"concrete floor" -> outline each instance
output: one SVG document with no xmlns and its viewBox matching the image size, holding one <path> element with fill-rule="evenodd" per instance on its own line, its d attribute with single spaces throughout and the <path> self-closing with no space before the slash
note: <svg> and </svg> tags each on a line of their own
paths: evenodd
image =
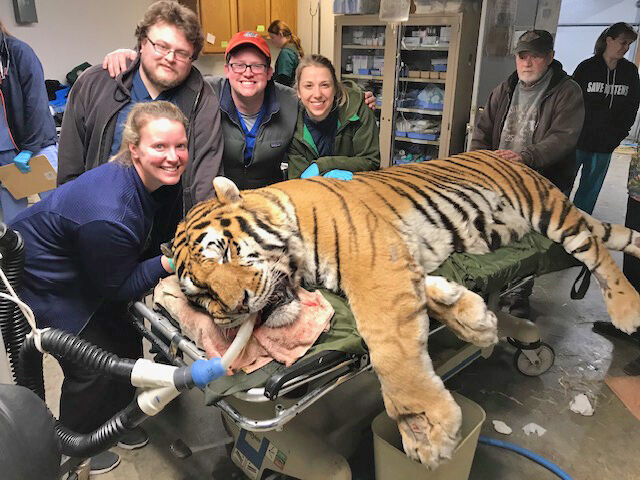
<svg viewBox="0 0 640 480">
<path fill-rule="evenodd" d="M 629 480 L 640 478 L 640 454 L 640 424 L 603 382 L 605 375 L 623 375 L 622 366 L 640 354 L 640 345 L 629 341 L 605 338 L 591 331 L 592 321 L 608 319 L 600 293 L 594 284 L 583 301 L 571 301 L 568 291 L 579 269 L 575 268 L 540 278 L 536 281 L 532 305 L 543 339 L 555 348 L 556 360 L 550 371 L 539 377 L 524 377 L 513 366 L 514 347 L 501 343 L 488 360 L 480 359 L 446 383 L 448 387 L 479 403 L 488 415 L 480 433 L 528 448 L 557 464 L 575 479 L 586 480 L 616 479 Z M 226 436 L 217 409 L 204 406 L 202 392 L 196 391 L 182 396 L 160 414 L 144 423 L 152 441 L 145 448 L 132 452 L 116 449 L 122 455 L 122 463 L 116 470 L 98 477 L 104 480 L 127 479 L 181 480 L 242 478 L 227 458 L 225 448 L 205 449 L 184 460 L 177 459 L 170 453 L 169 444 L 179 437 L 193 448 L 202 447 Z M 528 459 L 498 448 L 481 445 L 477 448 L 470 476 L 470 480 L 507 479 L 553 479 L 557 477 Z M 613 161 L 594 216 L 603 220 L 623 223 L 626 205 L 626 183 L 629 157 L 616 155 Z M 363 480 L 374 479 L 370 436 L 362 444 L 354 465 L 354 477 Z M 595 414 L 589 418 L 569 411 L 569 402 L 577 393 L 585 393 L 595 406 Z M 54 411 L 61 374 L 54 362 L 47 362 L 47 378 L 50 402 Z M 542 437 L 524 435 L 521 427 L 532 421 L 548 430 Z M 491 420 L 502 420 L 512 427 L 513 434 L 505 436 L 494 431 Z"/>
</svg>

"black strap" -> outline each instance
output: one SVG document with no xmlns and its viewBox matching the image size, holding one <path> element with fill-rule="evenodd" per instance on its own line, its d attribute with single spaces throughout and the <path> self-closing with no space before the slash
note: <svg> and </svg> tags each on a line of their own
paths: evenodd
<svg viewBox="0 0 640 480">
<path fill-rule="evenodd" d="M 571 289 L 570 297 L 573 299 L 583 299 L 590 285 L 591 273 L 586 266 L 583 266 L 574 283 Z M 579 282 L 581 282 L 579 286 L 576 288 Z"/>
</svg>

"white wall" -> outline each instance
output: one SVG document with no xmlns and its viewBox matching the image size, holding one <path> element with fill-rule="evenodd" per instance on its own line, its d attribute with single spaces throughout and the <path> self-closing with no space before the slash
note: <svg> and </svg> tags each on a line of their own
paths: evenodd
<svg viewBox="0 0 640 480">
<path fill-rule="evenodd" d="M 73 67 L 85 61 L 93 64 L 100 63 L 105 53 L 121 47 L 133 47 L 135 43 L 134 33 L 135 26 L 153 0 L 36 0 L 38 23 L 21 26 L 16 24 L 12 0 L 0 0 L 0 17 L 11 33 L 31 46 L 42 61 L 46 79 L 56 79 L 66 84 L 65 76 Z M 332 0 L 299 0 L 298 5 L 298 27 L 305 51 L 311 51 L 311 17 L 309 13 L 309 7 L 312 3 L 314 11 L 318 1 L 322 4 L 320 9 L 322 18 L 321 53 L 331 58 L 333 54 L 333 27 Z M 223 75 L 224 59 L 222 53 L 213 55 L 202 55 L 194 64 L 205 74 Z M 318 16 L 313 29 L 313 51 L 318 52 Z M 272 47 L 274 63 L 279 52 L 277 48 Z"/>
<path fill-rule="evenodd" d="M 136 24 L 153 0 L 37 0 L 36 4 L 38 19 L 38 23 L 21 26 L 16 25 L 12 0 L 0 0 L 0 17 L 11 33 L 31 46 L 42 62 L 46 78 L 59 80 L 66 84 L 65 76 L 73 67 L 85 61 L 93 64 L 100 63 L 105 53 L 120 47 L 131 47 L 135 45 L 134 33 Z"/>
<path fill-rule="evenodd" d="M 298 34 L 301 40 L 305 53 L 319 53 L 333 60 L 334 44 L 334 25 L 333 4 L 333 0 L 298 0 Z"/>
<path fill-rule="evenodd" d="M 638 20 L 638 9 L 636 5 L 636 0 L 562 0 L 559 22 L 555 43 L 556 57 L 563 65 L 566 71 L 570 74 L 574 71 L 576 66 L 583 60 L 592 56 L 595 42 L 605 26 L 562 26 L 562 24 L 603 24 L 608 25 L 622 21 L 633 23 Z M 626 58 L 633 61 L 638 41 L 631 46 Z"/>
</svg>

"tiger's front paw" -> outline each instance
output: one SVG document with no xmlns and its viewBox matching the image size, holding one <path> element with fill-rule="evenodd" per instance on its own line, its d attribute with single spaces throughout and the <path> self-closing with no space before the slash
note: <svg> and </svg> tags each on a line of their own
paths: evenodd
<svg viewBox="0 0 640 480">
<path fill-rule="evenodd" d="M 459 434 L 462 418 L 460 409 L 454 401 L 452 406 L 447 413 L 437 418 L 424 412 L 415 414 L 403 414 L 398 417 L 398 427 L 401 434 L 405 453 L 411 458 L 422 463 L 430 469 L 434 469 L 444 460 L 450 459 L 459 441 Z"/>
</svg>

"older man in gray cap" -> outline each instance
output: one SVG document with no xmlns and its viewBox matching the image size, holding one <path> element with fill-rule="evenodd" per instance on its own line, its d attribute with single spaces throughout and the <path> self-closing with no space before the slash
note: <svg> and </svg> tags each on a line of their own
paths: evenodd
<svg viewBox="0 0 640 480">
<path fill-rule="evenodd" d="M 484 110 L 479 114 L 473 133 L 471 150 L 485 149 L 494 150 L 506 159 L 524 163 L 536 170 L 551 181 L 567 195 L 571 191 L 575 166 L 575 148 L 584 122 L 584 105 L 580 86 L 563 71 L 561 63 L 554 59 L 553 36 L 545 30 L 529 30 L 520 37 L 515 50 L 516 71 L 491 92 Z M 529 298 L 533 285 L 533 280 L 514 293 L 509 301 L 511 314 L 529 317 Z"/>
<path fill-rule="evenodd" d="M 564 71 L 560 62 L 554 60 L 553 37 L 546 30 L 530 30 L 521 35 L 515 50 L 516 71 L 492 91 L 485 107 L 478 117 L 473 133 L 471 150 L 486 149 L 495 150 L 505 158 L 524 163 L 538 171 L 566 193 L 570 192 L 573 175 L 575 147 L 584 121 L 584 106 L 580 87 Z"/>
</svg>

